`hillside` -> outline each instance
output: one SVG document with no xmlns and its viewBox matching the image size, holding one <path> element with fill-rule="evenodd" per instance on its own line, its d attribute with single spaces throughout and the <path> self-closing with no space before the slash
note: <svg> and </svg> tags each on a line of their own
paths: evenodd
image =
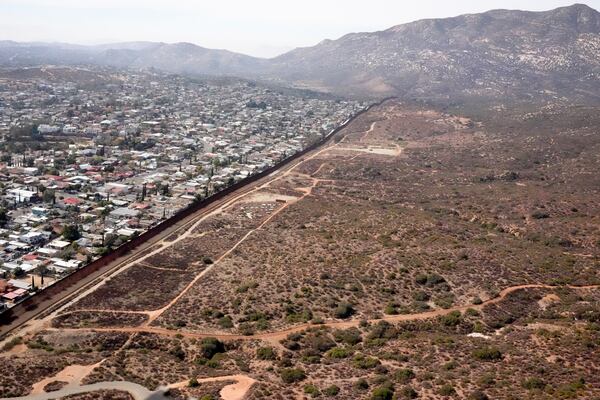
<svg viewBox="0 0 600 400">
<path fill-rule="evenodd" d="M 507 95 L 527 98 L 543 91 L 555 91 L 561 95 L 592 96 L 588 91 L 598 92 L 598 79 L 600 71 L 600 14 L 583 4 L 541 13 L 499 10 L 438 20 L 424 20 L 396 26 L 382 32 L 349 34 L 335 41 L 325 41 L 314 47 L 297 49 L 272 60 L 272 72 L 290 81 L 351 94 L 387 95 L 392 94 L 439 98 L 464 95 L 479 95 L 490 97 Z"/>
<path fill-rule="evenodd" d="M 154 68 L 173 73 L 212 75 L 232 75 L 245 76 L 261 67 L 266 61 L 260 59 L 224 50 L 207 49 L 190 43 L 178 43 L 172 44 L 148 42 L 139 42 L 119 43 L 95 46 L 81 46 L 58 43 L 20 43 L 9 41 L 0 41 L 0 65 L 10 67 L 20 67 L 44 64 L 69 65 L 79 65 L 84 64 L 119 67 L 124 68 Z"/>
</svg>

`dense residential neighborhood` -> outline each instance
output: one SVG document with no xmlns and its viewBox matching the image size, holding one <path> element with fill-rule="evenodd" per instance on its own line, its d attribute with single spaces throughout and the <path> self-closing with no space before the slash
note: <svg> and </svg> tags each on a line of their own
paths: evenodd
<svg viewBox="0 0 600 400">
<path fill-rule="evenodd" d="M 48 67 L 21 70 L 23 76 L 0 78 L 0 214 L 1 308 L 5 309 L 115 248 L 195 201 L 207 197 L 240 180 L 263 170 L 299 151 L 329 132 L 362 107 L 360 103 L 319 98 L 290 90 L 285 92 L 238 80 L 205 81 L 147 72 L 126 73 L 109 70 Z"/>
</svg>

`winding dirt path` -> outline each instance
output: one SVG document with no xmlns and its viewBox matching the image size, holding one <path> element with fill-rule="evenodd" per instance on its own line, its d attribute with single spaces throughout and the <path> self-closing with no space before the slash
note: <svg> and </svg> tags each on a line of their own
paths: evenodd
<svg viewBox="0 0 600 400">
<path fill-rule="evenodd" d="M 332 321 L 317 325 L 313 324 L 303 324 L 280 330 L 252 335 L 246 335 L 223 333 L 206 333 L 175 330 L 152 326 L 101 328 L 64 328 L 52 329 L 68 332 L 86 331 L 99 332 L 148 333 L 169 336 L 180 336 L 199 339 L 209 337 L 215 337 L 220 340 L 263 340 L 271 342 L 283 340 L 290 334 L 300 332 L 312 327 L 320 326 L 337 329 L 345 329 L 359 326 L 360 320 L 356 319 L 342 321 Z M 424 320 L 447 315 L 456 311 L 464 312 L 468 309 L 482 310 L 484 307 L 498 303 L 514 292 L 527 289 L 550 289 L 567 288 L 575 290 L 584 290 L 599 289 L 600 285 L 576 286 L 571 285 L 559 286 L 540 284 L 526 284 L 509 287 L 501 291 L 497 297 L 488 300 L 478 305 L 466 305 L 412 314 L 393 315 L 368 321 L 374 323 L 385 321 L 391 323 Z"/>
<path fill-rule="evenodd" d="M 370 126 L 370 127 L 359 140 L 361 142 L 365 141 L 371 132 L 373 132 L 374 129 L 376 124 L 379 121 L 374 121 Z"/>
</svg>

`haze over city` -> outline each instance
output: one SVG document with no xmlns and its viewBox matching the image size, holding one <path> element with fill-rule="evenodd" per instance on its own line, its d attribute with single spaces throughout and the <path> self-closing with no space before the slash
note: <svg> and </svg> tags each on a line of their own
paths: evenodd
<svg viewBox="0 0 600 400">
<path fill-rule="evenodd" d="M 563 0 L 462 0 L 453 2 L 430 0 L 414 2 L 379 0 L 369 1 L 351 0 L 342 2 L 313 0 L 298 2 L 271 0 L 246 1 L 240 0 L 226 0 L 213 2 L 178 0 L 172 1 L 150 0 L 3 0 L 0 4 L 0 39 L 22 41 L 53 41 L 82 44 L 99 44 L 129 41 L 190 42 L 205 47 L 229 50 L 259 57 L 272 57 L 294 48 L 314 45 L 324 39 L 335 39 L 350 32 L 374 31 L 425 18 L 438 18 L 486 11 L 492 9 L 516 9 L 539 11 L 572 4 Z M 596 9 L 600 8 L 600 0 L 590 0 L 585 3 Z"/>
</svg>

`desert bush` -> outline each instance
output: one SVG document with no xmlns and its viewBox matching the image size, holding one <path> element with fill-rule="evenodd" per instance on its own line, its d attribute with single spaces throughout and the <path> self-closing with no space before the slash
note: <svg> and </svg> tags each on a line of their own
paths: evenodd
<svg viewBox="0 0 600 400">
<path fill-rule="evenodd" d="M 257 350 L 257 358 L 261 360 L 272 360 L 276 359 L 277 355 L 275 350 L 271 347 L 262 347 L 258 349 Z"/>
<path fill-rule="evenodd" d="M 224 316 L 220 318 L 218 322 L 219 326 L 224 329 L 228 329 L 233 327 L 233 322 L 230 316 Z"/>
<path fill-rule="evenodd" d="M 484 392 L 477 390 L 469 395 L 469 400 L 489 400 L 489 398 Z"/>
<path fill-rule="evenodd" d="M 413 294 L 413 298 L 415 301 L 424 302 L 428 301 L 430 298 L 429 294 L 423 291 L 418 291 Z"/>
<path fill-rule="evenodd" d="M 452 311 L 452 312 L 446 315 L 441 318 L 442 323 L 446 326 L 453 327 L 459 325 L 461 321 L 461 315 L 460 311 Z"/>
<path fill-rule="evenodd" d="M 439 394 L 443 396 L 451 396 L 455 394 L 456 392 L 453 386 L 449 384 L 443 384 L 438 391 Z"/>
<path fill-rule="evenodd" d="M 348 318 L 352 315 L 353 315 L 355 311 L 353 307 L 350 303 L 346 302 L 343 302 L 338 305 L 334 311 L 334 317 L 340 319 L 344 319 Z"/>
<path fill-rule="evenodd" d="M 362 341 L 362 337 L 360 331 L 356 328 L 350 328 L 343 330 L 337 330 L 333 332 L 334 339 L 338 342 L 344 343 L 350 345 L 356 345 Z"/>
<path fill-rule="evenodd" d="M 207 359 L 211 359 L 215 354 L 220 353 L 225 353 L 225 348 L 223 343 L 217 339 L 213 337 L 208 337 L 201 340 L 200 347 L 200 352 L 201 356 Z"/>
<path fill-rule="evenodd" d="M 327 356 L 331 358 L 337 359 L 341 359 L 349 357 L 353 353 L 351 349 L 339 347 L 335 347 L 333 348 L 327 352 Z"/>
<path fill-rule="evenodd" d="M 306 378 L 306 374 L 304 370 L 297 368 L 287 368 L 282 370 L 281 369 L 280 376 L 281 378 L 284 383 L 288 383 L 288 384 L 301 381 L 305 379 Z"/>
<path fill-rule="evenodd" d="M 573 382 L 559 386 L 556 392 L 557 398 L 563 398 L 567 399 L 572 398 L 576 398 L 579 396 L 578 392 L 585 388 L 585 381 L 583 378 L 579 378 L 579 379 Z"/>
<path fill-rule="evenodd" d="M 406 383 L 415 378 L 415 374 L 413 370 L 409 369 L 401 369 L 396 371 L 394 375 L 395 379 L 402 383 Z"/>
<path fill-rule="evenodd" d="M 398 313 L 398 311 L 395 304 L 393 303 L 391 303 L 387 305 L 384 310 L 384 313 L 388 315 L 397 315 Z"/>
<path fill-rule="evenodd" d="M 476 317 L 481 315 L 480 312 L 472 308 L 468 308 L 465 312 L 466 315 L 472 317 Z"/>
<path fill-rule="evenodd" d="M 544 381 L 537 377 L 530 377 L 523 382 L 523 387 L 528 390 L 540 389 L 544 389 L 545 385 Z"/>
<path fill-rule="evenodd" d="M 477 349 L 473 352 L 473 356 L 478 359 L 486 361 L 493 361 L 498 360 L 502 358 L 502 354 L 500 350 L 494 347 L 489 347 L 487 346 L 482 348 Z"/>
<path fill-rule="evenodd" d="M 391 324 L 385 321 L 380 321 L 372 327 L 368 335 L 367 334 L 367 339 L 371 340 L 376 339 L 392 339 L 398 337 L 398 330 Z"/>
<path fill-rule="evenodd" d="M 366 379 L 362 378 L 360 378 L 355 382 L 353 386 L 357 389 L 360 390 L 367 390 L 369 387 L 369 385 Z"/>
<path fill-rule="evenodd" d="M 400 398 L 403 399 L 415 399 L 418 397 L 418 393 L 411 387 L 409 386 L 405 386 L 400 392 Z"/>
<path fill-rule="evenodd" d="M 382 386 L 375 389 L 372 394 L 371 397 L 372 400 L 392 400 L 394 396 L 394 389 L 388 386 Z"/>
<path fill-rule="evenodd" d="M 184 360 L 186 356 L 186 354 L 182 347 L 179 345 L 177 345 L 175 346 L 169 350 L 170 355 L 171 354 L 180 360 Z"/>
<path fill-rule="evenodd" d="M 371 369 L 376 367 L 380 365 L 380 361 L 376 358 L 368 356 L 365 356 L 361 354 L 357 354 L 353 359 L 353 364 L 356 368 L 365 369 Z"/>
<path fill-rule="evenodd" d="M 12 350 L 15 346 L 23 343 L 23 341 L 21 337 L 14 337 L 3 346 L 3 351 L 7 351 L 5 352 Z"/>
<path fill-rule="evenodd" d="M 304 344 L 309 348 L 313 350 L 318 353 L 322 353 L 327 351 L 335 347 L 335 342 L 327 335 L 320 332 L 316 332 L 315 334 L 308 335 L 305 339 Z"/>
<path fill-rule="evenodd" d="M 315 385 L 311 384 L 306 384 L 303 389 L 304 393 L 312 397 L 316 397 L 320 395 L 320 391 L 319 390 Z"/>
<path fill-rule="evenodd" d="M 324 389 L 323 392 L 326 396 L 331 397 L 335 396 L 340 393 L 340 389 L 339 387 L 335 385 L 331 385 Z"/>
</svg>

